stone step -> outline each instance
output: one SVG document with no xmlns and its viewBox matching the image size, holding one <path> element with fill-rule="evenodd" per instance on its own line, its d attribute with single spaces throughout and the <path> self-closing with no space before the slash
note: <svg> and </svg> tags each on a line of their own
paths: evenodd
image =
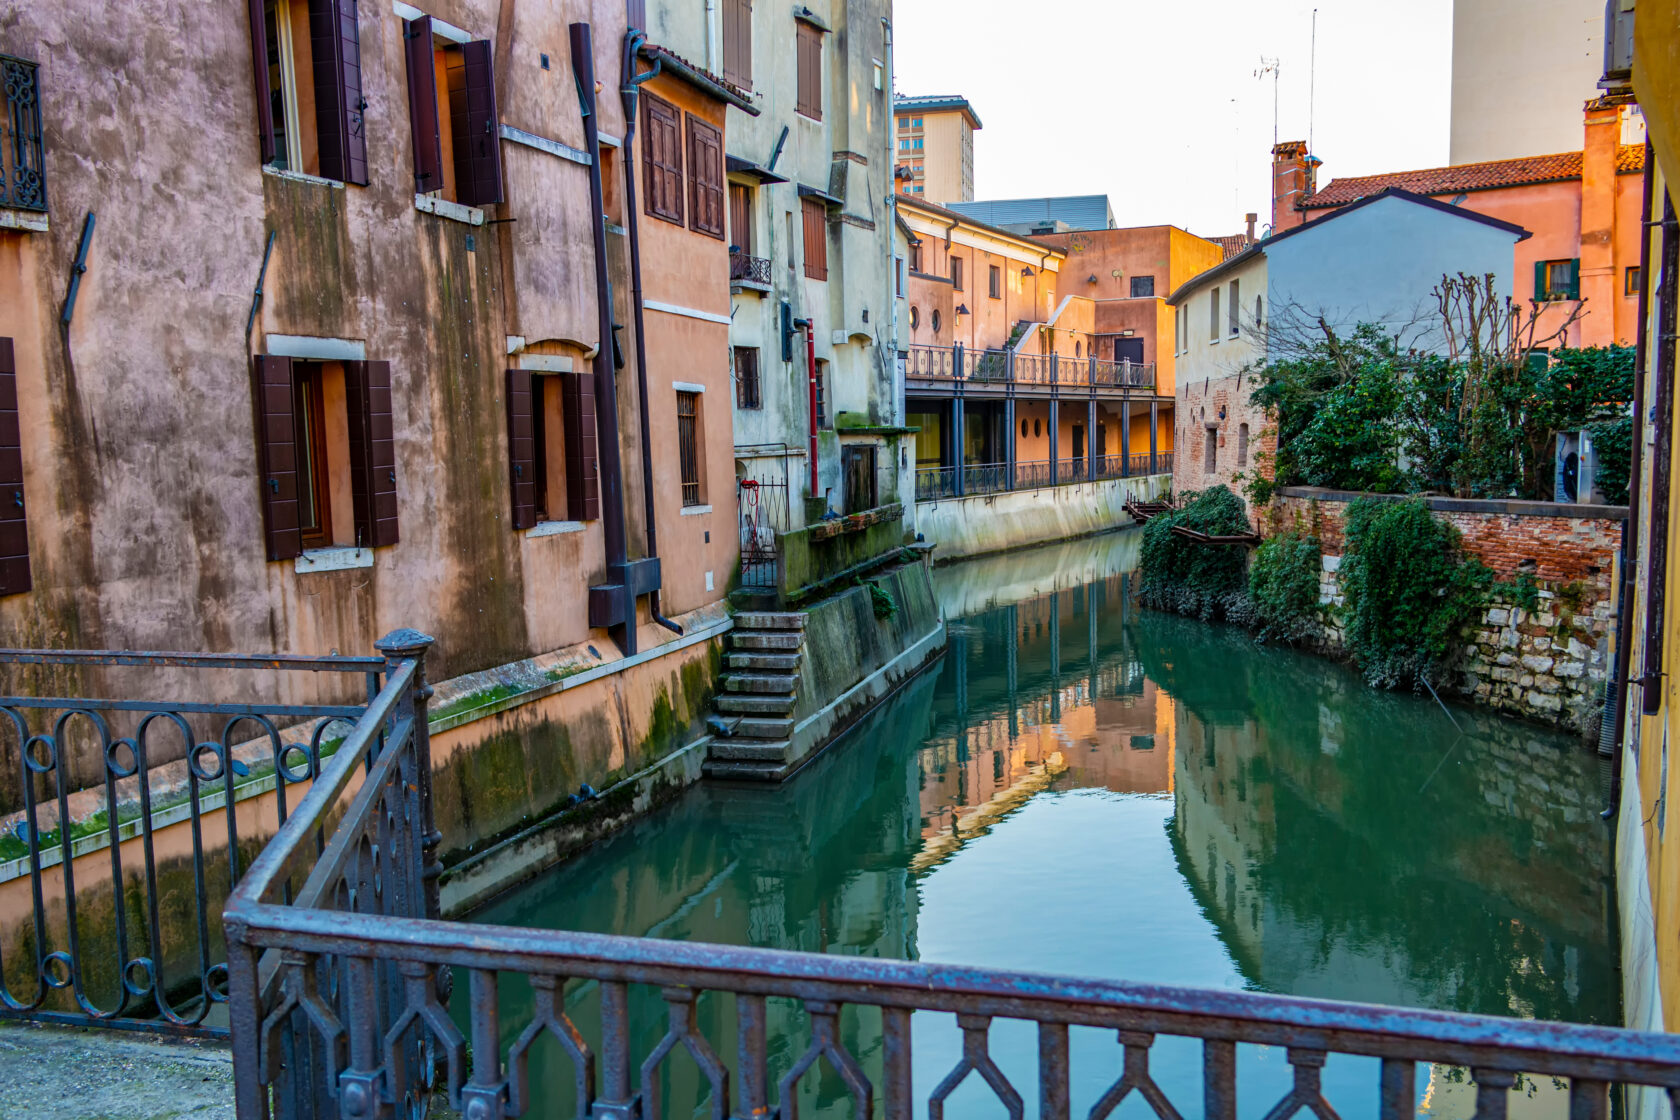
<svg viewBox="0 0 1680 1120">
<path fill-rule="evenodd" d="M 795 672 L 800 668 L 801 655 L 797 653 L 732 653 L 727 656 L 728 667 L 732 670 L 754 670 L 784 672 Z"/>
<path fill-rule="evenodd" d="M 803 634 L 798 632 L 773 632 L 736 630 L 731 635 L 732 649 L 739 651 L 759 651 L 778 652 L 797 651 L 801 649 L 803 644 Z"/>
<path fill-rule="evenodd" d="M 781 781 L 788 768 L 786 763 L 770 761 L 728 760 L 708 760 L 703 765 L 702 772 L 708 779 L 759 783 Z"/>
<path fill-rule="evenodd" d="M 750 673 L 733 673 L 724 677 L 722 682 L 726 691 L 732 693 L 772 695 L 792 694 L 796 689 L 799 678 L 796 674 Z"/>
<path fill-rule="evenodd" d="M 788 738 L 793 733 L 794 721 L 790 718 L 746 716 L 736 720 L 733 731 L 733 737 L 739 739 L 775 740 Z"/>
<path fill-rule="evenodd" d="M 805 613 L 781 612 L 744 612 L 734 616 L 737 629 L 756 630 L 804 630 L 806 619 Z"/>
<path fill-rule="evenodd" d="M 792 711 L 796 702 L 793 695 L 769 696 L 725 693 L 716 697 L 716 706 L 720 712 L 776 716 L 788 716 Z"/>
<path fill-rule="evenodd" d="M 786 761 L 786 754 L 791 745 L 790 740 L 713 740 L 708 749 L 708 761 L 752 761 L 781 763 Z"/>
</svg>

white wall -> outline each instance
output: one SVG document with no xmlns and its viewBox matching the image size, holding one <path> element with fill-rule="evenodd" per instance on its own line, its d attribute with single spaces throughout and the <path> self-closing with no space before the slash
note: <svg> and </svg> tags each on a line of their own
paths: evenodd
<svg viewBox="0 0 1680 1120">
<path fill-rule="evenodd" d="M 1603 0 L 1454 0 L 1450 160 L 1454 164 L 1581 150 L 1581 103 L 1598 95 L 1596 83 L 1602 75 Z"/>
</svg>

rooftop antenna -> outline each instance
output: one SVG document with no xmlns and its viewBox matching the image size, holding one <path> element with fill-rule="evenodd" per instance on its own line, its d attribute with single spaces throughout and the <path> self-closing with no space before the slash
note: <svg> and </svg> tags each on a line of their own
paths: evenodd
<svg viewBox="0 0 1680 1120">
<path fill-rule="evenodd" d="M 1254 72 L 1255 79 L 1263 79 L 1268 73 L 1273 77 L 1274 85 L 1274 148 L 1278 142 L 1278 80 L 1281 70 L 1280 60 L 1276 57 L 1270 58 L 1262 56 L 1260 66 Z"/>
<path fill-rule="evenodd" d="M 1313 152 L 1313 132 L 1315 101 L 1316 71 L 1316 23 L 1318 10 L 1315 6 L 1312 15 L 1312 26 L 1309 83 L 1309 129 L 1308 152 Z"/>
</svg>

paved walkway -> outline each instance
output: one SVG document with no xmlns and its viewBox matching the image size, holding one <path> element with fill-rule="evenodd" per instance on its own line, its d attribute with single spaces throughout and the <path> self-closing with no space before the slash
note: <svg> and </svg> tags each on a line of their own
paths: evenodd
<svg viewBox="0 0 1680 1120">
<path fill-rule="evenodd" d="M 232 1120 L 234 1115 L 231 1055 L 225 1046 L 193 1040 L 167 1041 L 132 1032 L 42 1028 L 11 1022 L 0 1022 L 0 1120 L 37 1120 Z"/>
</svg>

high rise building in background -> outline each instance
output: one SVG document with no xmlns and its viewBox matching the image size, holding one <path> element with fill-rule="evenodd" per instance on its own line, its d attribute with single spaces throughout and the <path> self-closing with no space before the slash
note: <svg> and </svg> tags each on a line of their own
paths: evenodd
<svg viewBox="0 0 1680 1120">
<path fill-rule="evenodd" d="M 983 127 L 970 102 L 959 96 L 909 97 L 895 97 L 896 121 L 895 181 L 898 192 L 941 205 L 974 199 L 974 174 L 973 133 Z"/>
<path fill-rule="evenodd" d="M 1453 20 L 1450 163 L 1459 164 L 1580 150 L 1580 106 L 1597 95 L 1603 67 L 1603 0 L 1455 0 Z"/>
</svg>

